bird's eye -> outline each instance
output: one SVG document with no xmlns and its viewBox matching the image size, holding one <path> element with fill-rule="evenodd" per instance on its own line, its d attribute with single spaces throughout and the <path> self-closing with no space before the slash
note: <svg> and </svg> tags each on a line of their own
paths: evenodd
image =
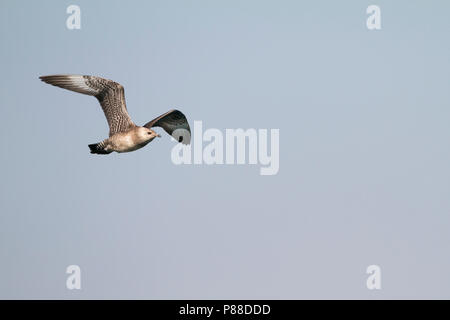
<svg viewBox="0 0 450 320">
<path fill-rule="evenodd" d="M 149 135 L 151 135 L 151 132 L 148 132 Z"/>
</svg>

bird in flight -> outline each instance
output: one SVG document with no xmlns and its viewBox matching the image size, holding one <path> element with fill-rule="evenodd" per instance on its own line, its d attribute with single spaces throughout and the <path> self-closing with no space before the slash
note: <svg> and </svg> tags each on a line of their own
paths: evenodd
<svg viewBox="0 0 450 320">
<path fill-rule="evenodd" d="M 94 76 L 82 75 L 49 75 L 38 77 L 43 81 L 52 85 L 87 95 L 95 96 L 99 101 L 109 125 L 109 137 L 101 142 L 93 144 L 89 144 L 90 152 L 94 154 L 108 154 L 114 151 L 120 153 L 134 151 L 143 147 L 157 137 L 161 136 L 150 128 L 161 127 L 179 142 L 186 144 L 190 144 L 190 128 L 187 120 L 185 116 L 181 111 L 172 109 L 147 123 L 143 126 L 137 126 L 131 119 L 127 111 L 123 86 L 113 81 Z"/>
</svg>

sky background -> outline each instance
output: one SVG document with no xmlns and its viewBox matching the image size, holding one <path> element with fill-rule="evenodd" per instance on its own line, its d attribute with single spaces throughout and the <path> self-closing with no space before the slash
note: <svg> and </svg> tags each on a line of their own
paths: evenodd
<svg viewBox="0 0 450 320">
<path fill-rule="evenodd" d="M 10 1 L 0 0 L 1 79 L 0 174 L 0 298 L 122 299 L 343 299 L 450 298 L 450 89 L 449 1 L 234 1 Z M 59 73 L 90 74 L 112 79 L 124 85 L 129 113 L 135 122 L 141 125 L 175 106 L 185 113 L 190 122 L 201 120 L 206 128 L 280 129 L 280 170 L 276 176 L 260 176 L 259 165 L 174 165 L 169 154 L 174 144 L 166 134 L 137 152 L 104 156 L 90 155 L 87 145 L 107 138 L 108 126 L 95 98 L 52 87 L 39 81 L 38 76 Z M 82 290 L 66 289 L 66 267 L 73 264 L 81 266 Z M 366 289 L 366 267 L 373 264 L 381 266 L 382 290 Z M 66 8 L 73 3 L 81 7 L 81 30 L 66 29 Z M 366 8 L 372 4 L 380 5 L 382 30 L 368 31 Z"/>
</svg>

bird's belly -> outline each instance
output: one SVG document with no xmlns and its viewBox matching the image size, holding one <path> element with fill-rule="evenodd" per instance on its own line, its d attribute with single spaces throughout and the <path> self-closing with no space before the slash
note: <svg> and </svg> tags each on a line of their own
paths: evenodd
<svg viewBox="0 0 450 320">
<path fill-rule="evenodd" d="M 149 143 L 151 141 L 147 141 L 142 143 L 137 143 L 131 138 L 133 137 L 126 135 L 128 136 L 125 136 L 117 137 L 114 142 L 114 150 L 119 153 L 122 153 L 134 151 L 143 147 Z"/>
</svg>

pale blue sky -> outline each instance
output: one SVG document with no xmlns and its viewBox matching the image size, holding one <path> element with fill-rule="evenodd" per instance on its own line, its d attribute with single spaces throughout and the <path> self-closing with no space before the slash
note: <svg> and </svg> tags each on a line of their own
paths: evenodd
<svg viewBox="0 0 450 320">
<path fill-rule="evenodd" d="M 0 254 L 0 298 L 149 298 L 255 298 L 369 298 L 450 298 L 450 217 L 450 89 L 449 1 L 247 1 L 0 1 L 2 124 L 0 128 L 1 149 Z M 176 106 L 192 121 L 202 119 L 204 128 L 280 128 L 280 170 L 277 176 L 259 176 L 259 166 L 175 166 L 169 158 L 173 142 L 166 135 L 137 152 L 104 156 L 90 155 L 87 145 L 104 139 L 109 129 L 96 99 L 52 87 L 40 82 L 37 76 L 58 73 L 92 74 L 112 79 L 125 86 L 128 110 L 139 125 Z M 69 291 L 65 287 L 67 265 L 78 264 L 82 271 L 82 291 Z M 72 3 L 82 7 L 82 30 L 70 31 L 65 27 L 66 9 Z M 382 291 L 370 291 L 365 287 L 367 265 L 378 264 L 382 271 Z M 373 3 L 381 7 L 382 31 L 369 31 L 366 27 L 366 8 Z"/>
</svg>

